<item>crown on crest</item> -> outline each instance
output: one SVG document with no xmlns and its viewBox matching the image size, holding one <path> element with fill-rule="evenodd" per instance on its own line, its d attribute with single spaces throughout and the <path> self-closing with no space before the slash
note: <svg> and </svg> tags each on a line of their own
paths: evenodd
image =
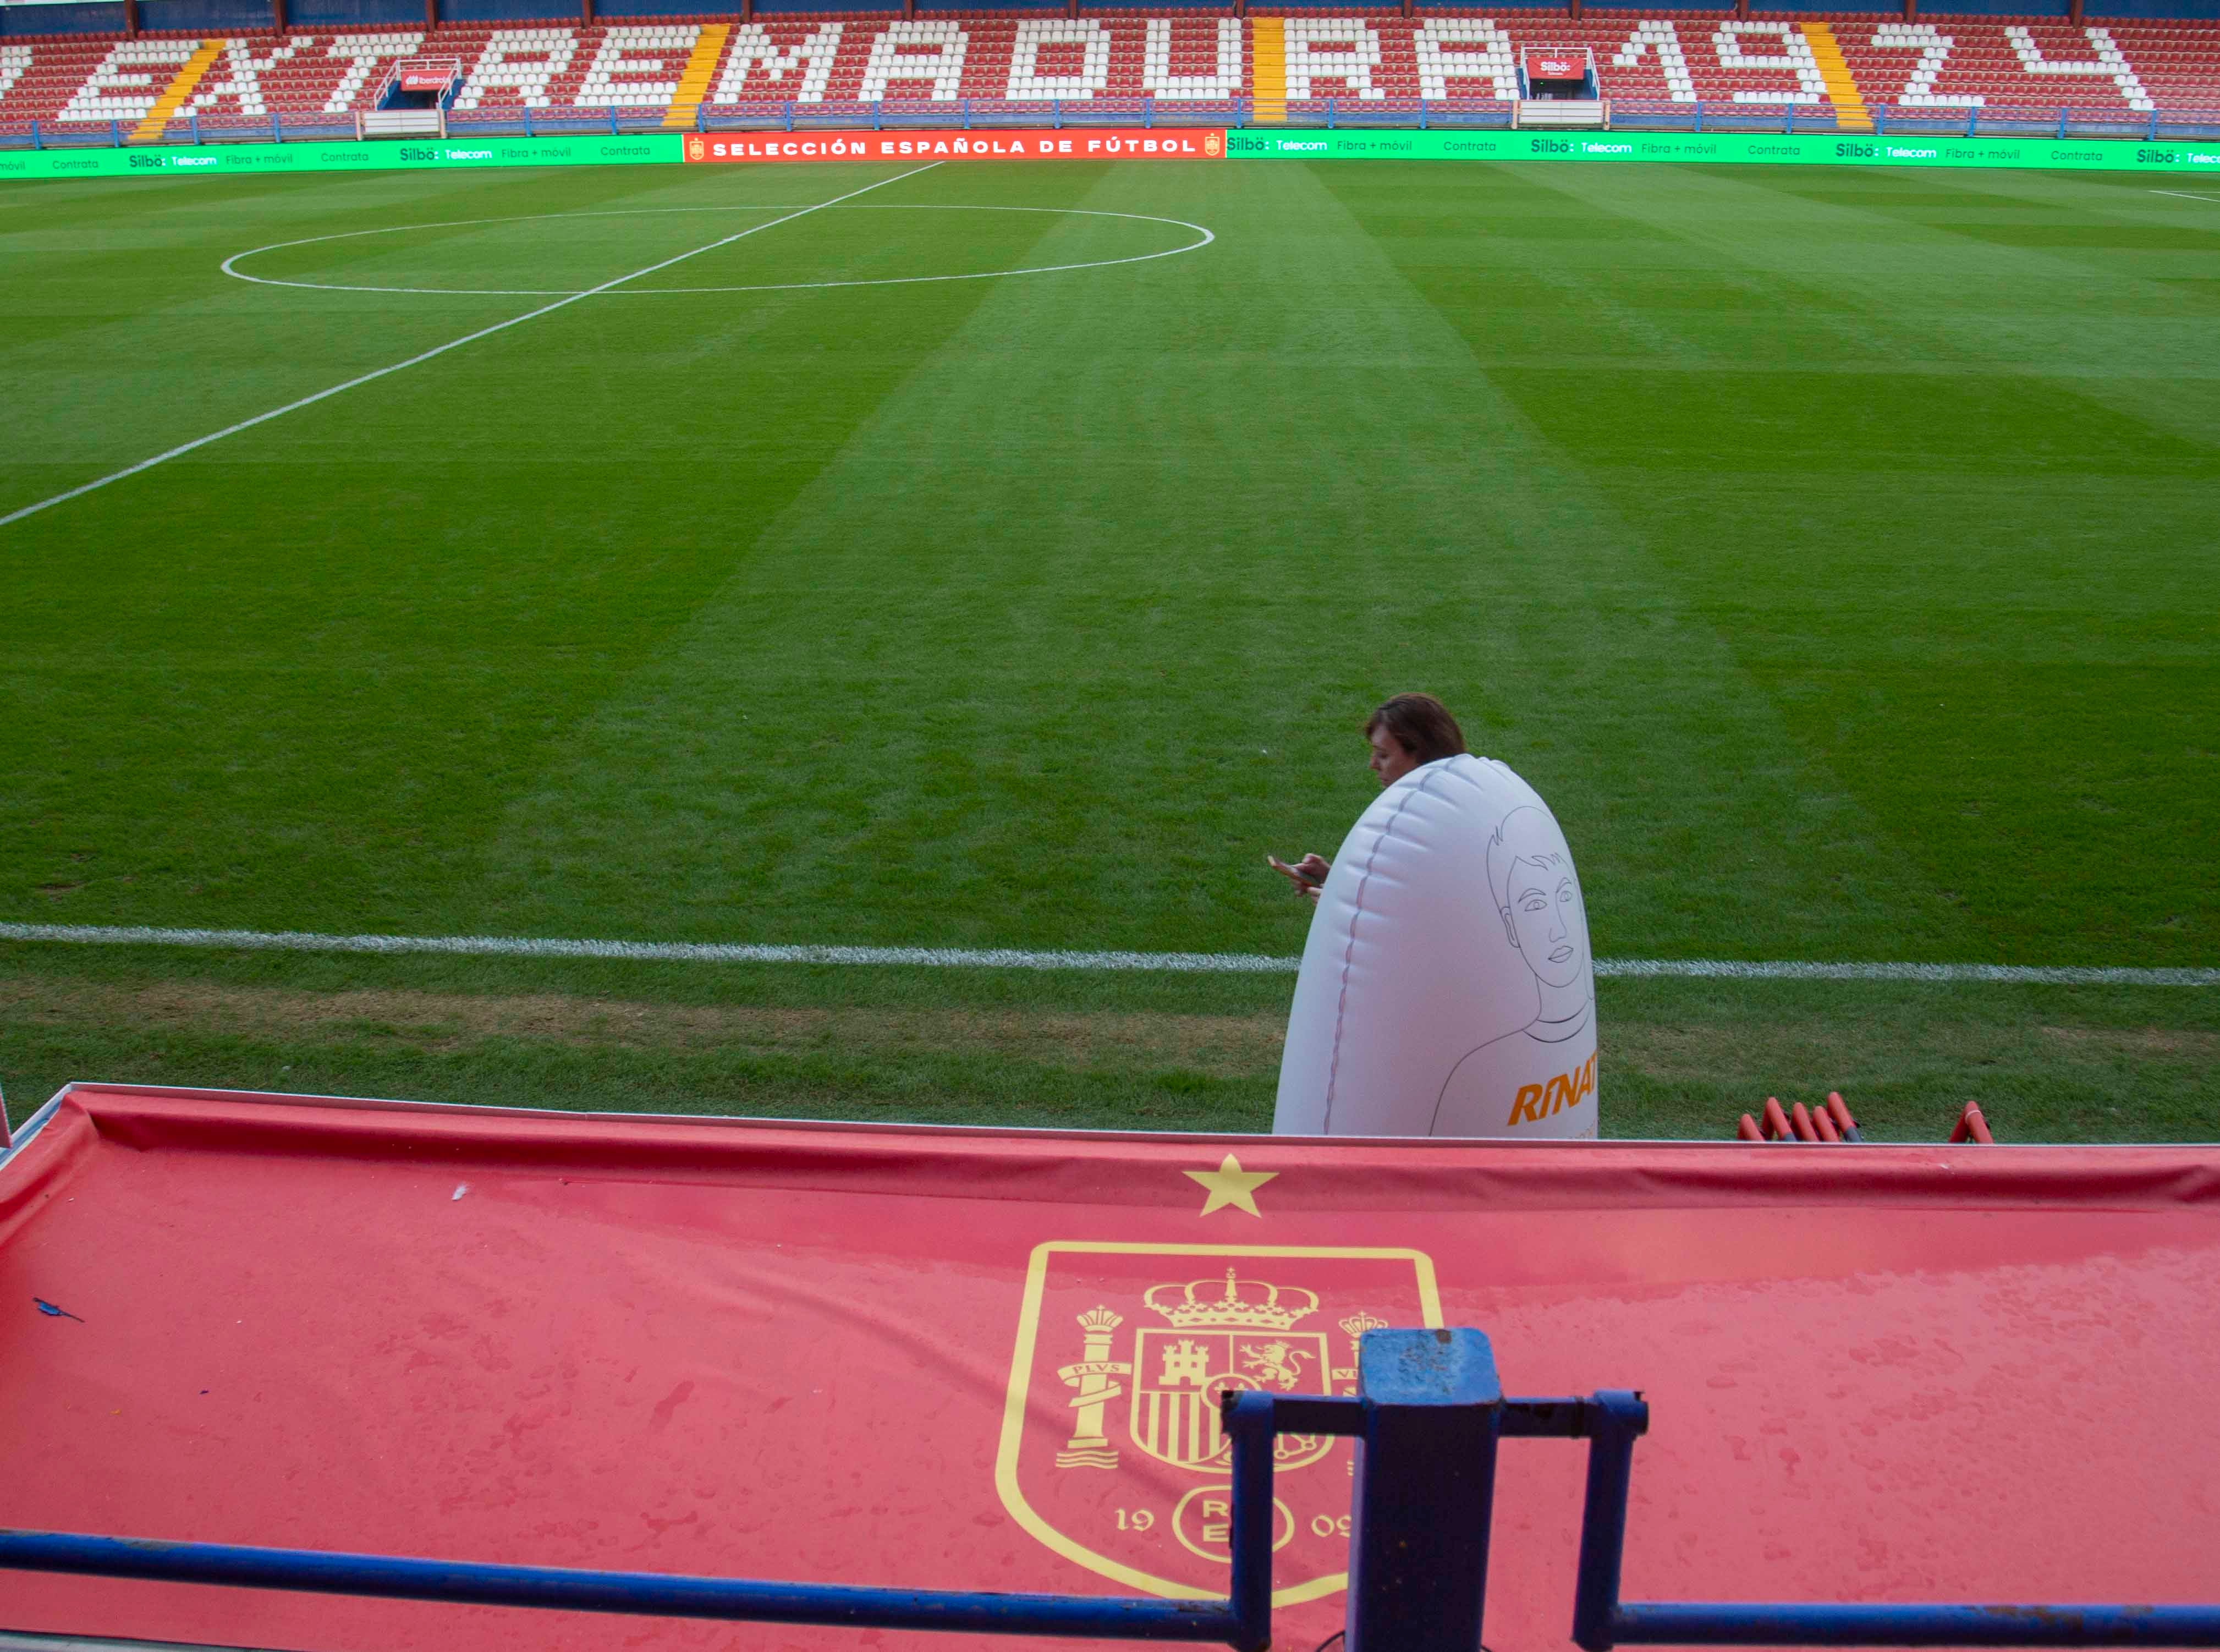
<svg viewBox="0 0 2220 1652">
<path fill-rule="evenodd" d="M 1238 1279 L 1236 1270 L 1229 1267 L 1222 1281 L 1214 1279 L 1155 1286 L 1144 1294 L 1148 1306 L 1165 1317 L 1175 1328 L 1183 1330 L 1224 1329 L 1285 1331 L 1319 1306 L 1316 1294 L 1298 1287 L 1283 1289 L 1266 1281 Z"/>
<path fill-rule="evenodd" d="M 1390 1328 L 1388 1321 L 1377 1318 L 1367 1312 L 1362 1312 L 1339 1321 L 1340 1329 L 1354 1341 L 1360 1341 L 1364 1334 L 1369 1331 Z"/>
</svg>

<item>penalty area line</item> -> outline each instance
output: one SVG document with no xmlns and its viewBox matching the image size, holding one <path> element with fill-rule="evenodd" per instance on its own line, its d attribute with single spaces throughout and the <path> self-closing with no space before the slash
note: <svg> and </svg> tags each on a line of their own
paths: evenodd
<svg viewBox="0 0 2220 1652">
<path fill-rule="evenodd" d="M 569 294 L 551 303 L 438 346 L 404 360 L 378 369 L 228 427 L 49 498 L 0 516 L 1 528 L 234 435 L 529 321 L 766 230 L 830 208 L 945 164 L 936 161 L 824 202 L 817 203 L 624 275 L 583 291 Z"/>
<path fill-rule="evenodd" d="M 171 946 L 199 949 L 399 955 L 477 956 L 653 962 L 1221 974 L 1294 974 L 1300 957 L 1243 954 L 652 942 L 477 936 L 422 937 L 233 930 L 0 923 L 0 941 Z M 1593 969 L 1598 977 L 1728 980 L 2199 987 L 2220 986 L 2220 967 L 2000 966 L 1995 964 L 1599 958 Z"/>
</svg>

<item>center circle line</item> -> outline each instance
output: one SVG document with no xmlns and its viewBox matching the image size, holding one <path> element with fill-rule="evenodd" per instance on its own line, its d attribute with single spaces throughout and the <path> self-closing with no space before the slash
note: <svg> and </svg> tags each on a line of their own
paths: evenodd
<svg viewBox="0 0 2220 1652">
<path fill-rule="evenodd" d="M 1215 242 L 1215 234 L 1202 225 L 1159 215 L 1095 209 L 960 203 L 871 203 L 832 206 L 826 210 L 1014 212 L 1117 219 L 1163 224 L 1192 231 L 1200 238 L 1182 246 L 1116 259 L 978 272 L 828 281 L 669 288 L 615 287 L 607 290 L 446 289 L 296 281 L 257 276 L 237 267 L 243 260 L 294 247 L 418 230 L 605 217 L 720 212 L 780 212 L 792 209 L 787 206 L 728 205 L 524 215 L 381 227 L 274 243 L 231 254 L 220 265 L 222 273 L 253 284 L 309 290 L 449 296 L 614 297 L 806 290 L 1000 278 L 1032 274 L 1066 272 L 1154 260 L 1197 251 Z"/>
</svg>

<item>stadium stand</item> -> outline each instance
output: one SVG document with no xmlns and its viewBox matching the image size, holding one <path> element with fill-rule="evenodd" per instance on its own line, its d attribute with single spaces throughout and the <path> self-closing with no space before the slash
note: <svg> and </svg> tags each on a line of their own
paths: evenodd
<svg viewBox="0 0 2220 1652">
<path fill-rule="evenodd" d="M 414 54 L 456 58 L 465 71 L 447 113 L 454 129 L 500 130 L 1117 122 L 1250 123 L 1507 124 L 1514 118 L 1522 53 L 1548 48 L 1591 49 L 1612 125 L 1714 127 L 1787 122 L 1806 131 L 2034 127 L 2198 135 L 2220 129 L 2220 22 L 1945 16 L 1911 22 L 1880 13 L 1741 16 L 1720 13 L 1466 11 L 1409 16 L 1380 9 L 1230 16 L 1194 10 L 1068 16 L 970 11 L 909 18 L 883 13 L 782 13 L 765 19 L 692 16 L 589 24 L 549 22 L 209 36 L 27 35 L 0 41 L 0 143 L 201 142 L 276 135 L 357 135 L 394 62 Z"/>
</svg>

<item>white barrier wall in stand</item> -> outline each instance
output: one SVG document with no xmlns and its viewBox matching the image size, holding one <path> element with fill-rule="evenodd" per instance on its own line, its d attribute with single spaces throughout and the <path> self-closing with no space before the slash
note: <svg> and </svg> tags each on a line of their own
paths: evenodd
<svg viewBox="0 0 2220 1652">
<path fill-rule="evenodd" d="M 1463 754 L 1423 765 L 1380 793 L 1336 854 L 1311 926 L 1292 1007 L 1275 1110 L 1276 1134 L 1587 1138 L 1597 1136 L 1596 1035 L 1592 956 L 1581 890 L 1569 848 L 1552 813 L 1534 789 L 1502 763 Z"/>
</svg>

